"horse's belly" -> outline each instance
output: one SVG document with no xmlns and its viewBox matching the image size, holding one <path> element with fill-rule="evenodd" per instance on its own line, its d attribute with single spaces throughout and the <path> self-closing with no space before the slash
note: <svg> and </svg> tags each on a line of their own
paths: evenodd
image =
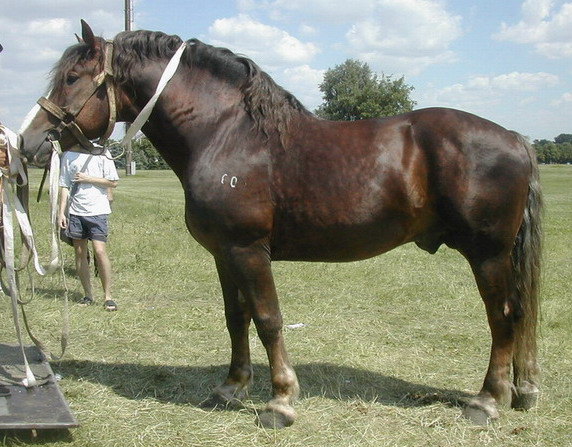
<svg viewBox="0 0 572 447">
<path fill-rule="evenodd" d="M 413 239 L 410 233 L 411 223 L 402 216 L 392 216 L 378 221 L 362 224 L 331 226 L 327 227 L 319 226 L 291 227 L 277 230 L 273 235 L 271 243 L 272 260 L 287 260 L 333 262 L 345 262 L 366 259 L 388 251 Z"/>
</svg>

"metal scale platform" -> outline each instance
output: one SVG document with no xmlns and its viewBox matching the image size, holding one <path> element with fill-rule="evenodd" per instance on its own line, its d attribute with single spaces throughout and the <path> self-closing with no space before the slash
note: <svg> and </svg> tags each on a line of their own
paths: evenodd
<svg viewBox="0 0 572 447">
<path fill-rule="evenodd" d="M 20 347 L 15 345 L 0 344 L 0 430 L 27 429 L 37 430 L 50 429 L 66 429 L 75 427 L 79 425 L 66 402 L 51 368 L 47 360 L 38 348 L 31 346 L 25 348 L 29 364 L 39 384 L 29 389 L 19 384 L 25 376 L 25 369 Z"/>
</svg>

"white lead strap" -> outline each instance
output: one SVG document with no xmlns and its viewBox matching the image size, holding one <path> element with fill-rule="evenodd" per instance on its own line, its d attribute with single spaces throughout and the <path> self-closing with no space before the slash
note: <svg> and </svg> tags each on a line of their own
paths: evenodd
<svg viewBox="0 0 572 447">
<path fill-rule="evenodd" d="M 2 198 L 2 214 L 4 245 L 4 261 L 6 268 L 8 284 L 14 322 L 18 340 L 23 358 L 26 376 L 21 383 L 26 387 L 32 387 L 38 385 L 26 356 L 21 332 L 20 317 L 18 309 L 19 299 L 19 293 L 17 285 L 15 259 L 14 228 L 13 220 L 15 216 L 27 247 L 33 253 L 34 267 L 41 276 L 53 272 L 59 265 L 59 240 L 56 230 L 52 231 L 52 258 L 48 267 L 44 268 L 40 263 L 28 214 L 16 194 L 16 181 L 18 174 L 22 179 L 23 186 L 28 182 L 21 160 L 18 155 L 17 135 L 4 126 L 0 126 L 0 143 L 7 148 L 8 168 L 4 171 L 0 170 L 0 175 L 3 179 Z M 58 190 L 57 178 L 59 177 L 59 154 L 54 150 L 51 163 L 50 182 L 52 229 L 57 225 L 57 212 Z M 59 144 L 55 148 L 59 148 Z"/>
<path fill-rule="evenodd" d="M 7 273 L 8 287 L 8 292 L 11 299 L 12 312 L 18 340 L 23 358 L 26 376 L 21 383 L 26 387 L 34 387 L 37 383 L 36 379 L 30 367 L 26 356 L 21 333 L 19 313 L 18 308 L 19 296 L 16 277 L 13 217 L 13 212 L 16 207 L 14 203 L 17 199 L 15 191 L 15 187 L 14 174 L 23 173 L 23 169 L 18 166 L 19 159 L 16 157 L 12 157 L 12 151 L 17 140 L 14 133 L 3 126 L 0 126 L 0 136 L 2 145 L 7 147 L 8 161 L 9 159 L 8 175 L 1 174 L 5 179 L 2 190 L 2 215 L 4 247 L 3 255 Z M 22 181 L 27 181 L 25 175 Z"/>
<path fill-rule="evenodd" d="M 137 132 L 141 129 L 149 117 L 154 107 L 154 106 L 167 84 L 174 75 L 177 69 L 186 46 L 186 42 L 183 42 L 177 51 L 173 56 L 166 67 L 160 79 L 154 94 L 130 126 L 126 134 L 122 140 L 121 145 L 123 146 L 134 137 Z"/>
</svg>

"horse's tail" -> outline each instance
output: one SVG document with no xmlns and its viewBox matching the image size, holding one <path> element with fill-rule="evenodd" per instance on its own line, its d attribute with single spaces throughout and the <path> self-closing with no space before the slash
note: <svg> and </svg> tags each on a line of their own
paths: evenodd
<svg viewBox="0 0 572 447">
<path fill-rule="evenodd" d="M 531 164 L 531 171 L 529 179 L 528 199 L 524 211 L 523 219 L 518 233 L 512 253 L 512 263 L 518 297 L 522 307 L 522 317 L 518 322 L 515 329 L 514 363 L 515 383 L 517 389 L 530 385 L 537 386 L 539 370 L 536 362 L 537 348 L 537 332 L 540 312 L 539 288 L 541 267 L 542 235 L 541 222 L 543 205 L 538 166 L 534 149 L 523 137 L 518 136 L 528 153 Z"/>
</svg>

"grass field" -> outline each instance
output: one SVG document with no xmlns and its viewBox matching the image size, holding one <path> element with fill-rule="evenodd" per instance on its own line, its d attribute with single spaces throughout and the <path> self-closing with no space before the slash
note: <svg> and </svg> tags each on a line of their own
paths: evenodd
<svg viewBox="0 0 572 447">
<path fill-rule="evenodd" d="M 479 389 L 488 363 L 489 335 L 483 307 L 468 266 L 458 253 L 444 247 L 432 256 L 410 244 L 371 260 L 349 264 L 274 263 L 274 271 L 286 324 L 304 323 L 303 327 L 285 330 L 286 343 L 303 391 L 296 407 L 299 417 L 294 426 L 277 432 L 254 426 L 254 410 L 262 408 L 271 395 L 266 355 L 253 329 L 251 335 L 255 377 L 245 410 L 205 411 L 198 406 L 225 377 L 230 353 L 219 286 L 212 257 L 187 234 L 183 223 L 183 193 L 172 172 L 142 172 L 121 180 L 115 196 L 110 250 L 115 276 L 115 294 L 121 310 L 106 314 L 99 305 L 86 308 L 70 305 L 71 341 L 64 361 L 51 365 L 63 378 L 59 384 L 81 426 L 66 433 L 42 433 L 33 441 L 26 434 L 0 433 L 0 445 L 101 446 L 311 446 L 564 446 L 572 443 L 572 268 L 572 166 L 542 166 L 541 175 L 546 201 L 542 324 L 540 345 L 543 385 L 538 407 L 526 413 L 503 409 L 500 420 L 490 427 L 475 427 L 460 417 L 459 402 Z M 64 289 L 60 277 L 37 278 L 38 297 L 27 308 L 35 333 L 57 352 Z M 32 213 L 41 253 L 48 254 L 48 226 L 47 197 L 40 204 L 32 203 Z M 67 281 L 73 301 L 81 297 L 79 284 L 72 271 L 72 250 L 66 247 Z M 16 338 L 10 322 L 0 328 L 0 342 L 13 343 Z M 4 299 L 0 309 L 9 321 L 9 303 Z M 40 172 L 34 171 L 31 184 L 37 188 Z"/>
</svg>

